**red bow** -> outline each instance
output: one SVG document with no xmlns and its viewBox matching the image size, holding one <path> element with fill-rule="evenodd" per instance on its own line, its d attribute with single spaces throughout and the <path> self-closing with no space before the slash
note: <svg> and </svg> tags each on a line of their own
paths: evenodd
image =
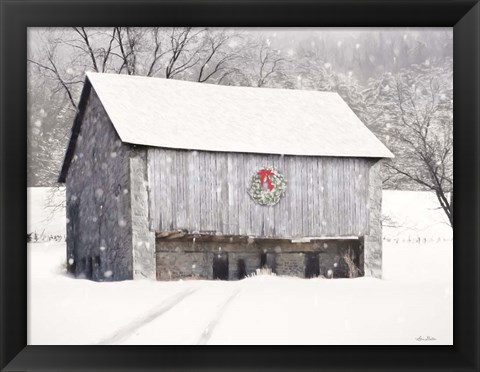
<svg viewBox="0 0 480 372">
<path fill-rule="evenodd" d="M 263 187 L 264 181 L 266 180 L 268 185 L 268 189 L 271 191 L 272 191 L 274 187 L 269 177 L 274 175 L 274 173 L 269 169 L 261 169 L 258 173 L 258 174 L 260 177 L 261 186 Z"/>
</svg>

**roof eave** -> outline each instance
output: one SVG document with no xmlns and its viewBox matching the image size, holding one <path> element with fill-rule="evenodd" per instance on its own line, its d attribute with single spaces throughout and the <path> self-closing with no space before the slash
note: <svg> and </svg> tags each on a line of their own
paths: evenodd
<svg viewBox="0 0 480 372">
<path fill-rule="evenodd" d="M 78 137 L 85 110 L 85 108 L 92 86 L 89 80 L 87 75 L 85 78 L 84 84 L 80 98 L 71 132 L 69 143 L 67 148 L 62 166 L 58 180 L 59 183 L 65 183 L 69 167 L 73 158 Z"/>
</svg>

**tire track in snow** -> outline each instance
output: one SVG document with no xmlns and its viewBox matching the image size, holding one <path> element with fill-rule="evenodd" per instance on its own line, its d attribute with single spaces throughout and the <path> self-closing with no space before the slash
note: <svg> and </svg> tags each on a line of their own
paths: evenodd
<svg viewBox="0 0 480 372">
<path fill-rule="evenodd" d="M 170 310 L 181 302 L 186 298 L 197 292 L 199 288 L 191 288 L 171 296 L 164 301 L 147 314 L 133 321 L 116 331 L 110 336 L 105 338 L 96 344 L 99 345 L 105 345 L 117 343 L 127 338 L 135 332 L 139 328 L 153 321 Z"/>
<path fill-rule="evenodd" d="M 217 325 L 220 319 L 223 315 L 227 307 L 231 302 L 240 292 L 242 288 L 237 288 L 224 302 L 220 304 L 219 308 L 214 314 L 214 315 L 201 334 L 198 341 L 197 340 L 197 345 L 206 345 L 212 334 L 214 329 Z"/>
</svg>

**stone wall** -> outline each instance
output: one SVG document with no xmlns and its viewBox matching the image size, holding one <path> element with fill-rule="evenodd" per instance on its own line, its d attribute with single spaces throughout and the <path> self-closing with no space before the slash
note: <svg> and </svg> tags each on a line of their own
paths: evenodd
<svg viewBox="0 0 480 372">
<path fill-rule="evenodd" d="M 270 268 L 278 275 L 305 277 L 307 255 L 318 261 L 319 275 L 324 277 L 343 278 L 350 276 L 349 268 L 343 258 L 347 254 L 360 270 L 356 275 L 363 276 L 363 248 L 361 240 L 320 240 L 312 242 L 292 243 L 288 240 L 255 239 L 251 241 L 229 241 L 227 237 L 223 242 L 213 238 L 211 240 L 197 241 L 185 239 L 174 240 L 162 239 L 157 239 L 156 246 L 156 267 L 158 280 L 174 280 L 184 278 L 213 279 L 213 262 L 214 256 L 219 254 L 228 260 L 228 280 L 237 280 L 256 272 L 262 265 Z"/>
<path fill-rule="evenodd" d="M 283 275 L 300 277 L 304 277 L 305 267 L 305 256 L 303 252 L 298 253 L 280 253 L 276 255 L 275 266 L 275 270 L 278 275 Z"/>
<path fill-rule="evenodd" d="M 377 278 L 382 278 L 382 228 L 381 224 L 382 196 L 382 182 L 380 172 L 383 161 L 379 161 L 371 166 L 369 173 L 368 202 L 368 208 L 369 230 L 368 234 L 364 236 L 363 241 L 365 253 L 364 258 L 365 276 L 369 276 Z"/>
<path fill-rule="evenodd" d="M 157 252 L 156 255 L 156 261 L 157 265 L 156 278 L 160 280 L 189 279 L 212 279 L 212 269 L 213 253 L 209 252 Z"/>
<path fill-rule="evenodd" d="M 85 110 L 79 136 L 76 143 L 74 155 L 66 178 L 67 218 L 67 263 L 68 271 L 78 276 L 100 281 L 107 281 L 132 279 L 133 265 L 131 243 L 132 243 L 129 184 L 129 147 L 122 143 L 93 89 L 91 89 Z"/>
<path fill-rule="evenodd" d="M 132 226 L 133 269 L 133 279 L 142 278 L 155 279 L 156 274 L 155 263 L 155 234 L 149 228 L 149 223 L 150 219 L 148 198 L 149 192 L 148 188 L 147 163 L 146 159 L 147 151 L 136 146 L 130 153 L 130 186 Z"/>
</svg>

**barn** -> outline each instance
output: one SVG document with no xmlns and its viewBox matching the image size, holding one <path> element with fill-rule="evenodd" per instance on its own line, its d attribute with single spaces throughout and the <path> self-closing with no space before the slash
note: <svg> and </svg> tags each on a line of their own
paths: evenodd
<svg viewBox="0 0 480 372">
<path fill-rule="evenodd" d="M 66 185 L 67 205 L 67 268 L 73 275 L 97 281 L 113 281 L 142 278 L 165 280 L 189 278 L 237 280 L 265 267 L 278 275 L 335 278 L 362 276 L 381 277 L 382 246 L 381 213 L 382 184 L 379 171 L 383 159 L 394 156 L 360 120 L 337 93 L 316 91 L 224 86 L 156 78 L 111 74 L 87 73 L 59 180 Z"/>
</svg>

